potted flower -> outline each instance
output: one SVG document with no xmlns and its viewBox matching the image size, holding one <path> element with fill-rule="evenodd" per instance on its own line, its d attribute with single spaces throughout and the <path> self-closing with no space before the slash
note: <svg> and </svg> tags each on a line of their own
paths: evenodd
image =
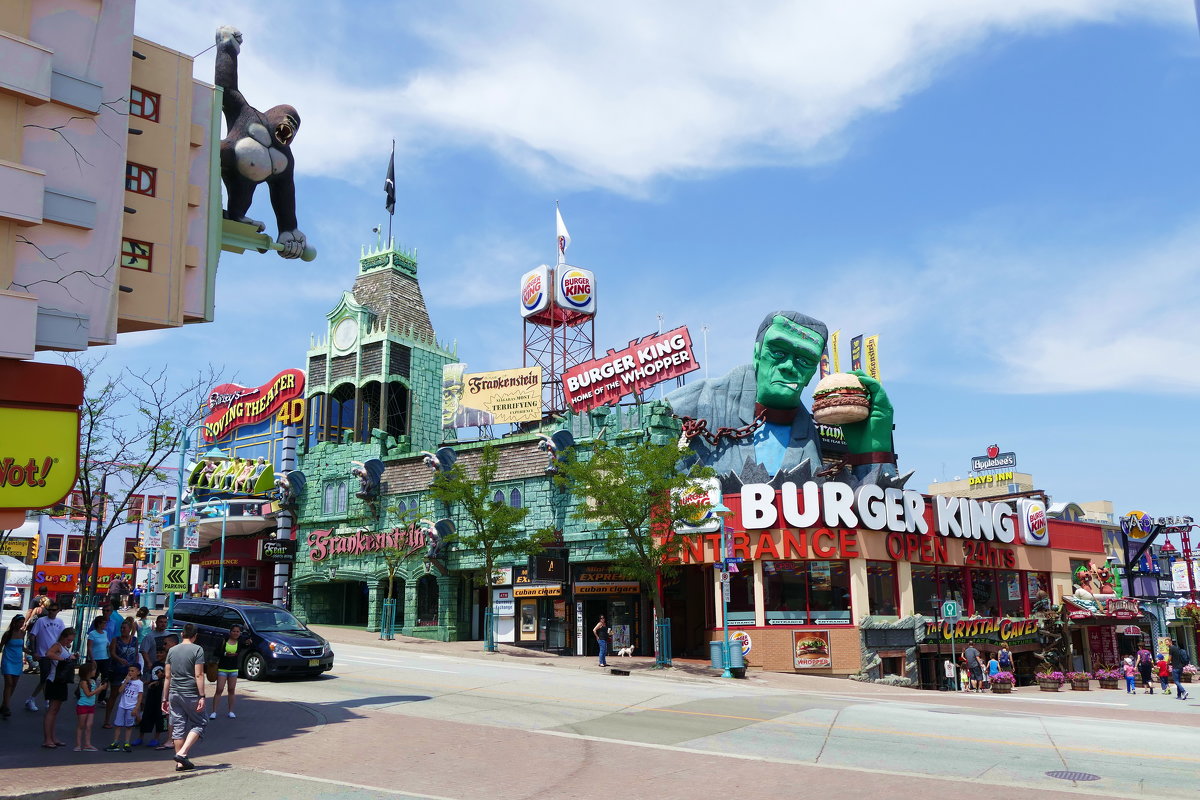
<svg viewBox="0 0 1200 800">
<path fill-rule="evenodd" d="M 991 691 L 994 693 L 1011 693 L 1016 678 L 1012 672 L 1004 671 L 1000 671 L 993 675 L 990 680 Z"/>
<path fill-rule="evenodd" d="M 1192 664 L 1188 664 L 1181 670 L 1181 681 L 1185 683 L 1192 683 L 1195 675 L 1200 674 L 1200 668 Z"/>
<path fill-rule="evenodd" d="M 1067 673 L 1066 677 L 1070 682 L 1073 690 L 1085 691 L 1090 690 L 1090 686 L 1091 674 L 1085 671 L 1074 671 Z"/>
<path fill-rule="evenodd" d="M 1037 679 L 1039 687 L 1041 691 L 1058 692 L 1065 679 L 1064 673 L 1058 671 L 1045 671 L 1037 674 Z"/>
<path fill-rule="evenodd" d="M 1094 673 L 1094 677 L 1099 683 L 1100 689 L 1118 689 L 1122 673 L 1114 668 L 1101 666 Z"/>
</svg>

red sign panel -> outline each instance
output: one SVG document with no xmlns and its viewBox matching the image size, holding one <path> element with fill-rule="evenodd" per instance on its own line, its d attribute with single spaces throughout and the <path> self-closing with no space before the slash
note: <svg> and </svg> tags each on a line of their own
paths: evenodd
<svg viewBox="0 0 1200 800">
<path fill-rule="evenodd" d="M 563 374 L 565 400 L 574 412 L 585 411 L 605 405 L 614 404 L 628 394 L 642 394 L 651 387 L 663 381 L 679 377 L 700 368 L 693 357 L 691 335 L 686 327 L 632 341 L 621 351 L 609 350 L 605 356 L 573 367 Z"/>
<path fill-rule="evenodd" d="M 267 383 L 257 388 L 250 388 L 231 383 L 221 384 L 210 392 L 208 402 L 209 412 L 204 421 L 203 435 L 205 440 L 211 442 L 219 439 L 238 427 L 260 422 L 271 417 L 286 403 L 303 396 L 305 383 L 304 371 L 287 368 Z"/>
</svg>

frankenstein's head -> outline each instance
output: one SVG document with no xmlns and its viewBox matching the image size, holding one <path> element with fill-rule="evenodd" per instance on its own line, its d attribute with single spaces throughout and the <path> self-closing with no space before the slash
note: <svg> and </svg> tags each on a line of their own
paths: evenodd
<svg viewBox="0 0 1200 800">
<path fill-rule="evenodd" d="M 759 326 L 754 352 L 754 361 L 757 389 L 756 400 L 769 409 L 790 409 L 800 406 L 800 391 L 808 384 L 817 370 L 827 337 L 827 328 L 824 323 L 798 312 L 790 311 L 774 311 L 767 315 Z"/>
<path fill-rule="evenodd" d="M 443 422 L 443 427 L 453 427 L 464 393 L 464 375 L 466 364 L 452 363 L 443 366 L 442 410 Z"/>
</svg>

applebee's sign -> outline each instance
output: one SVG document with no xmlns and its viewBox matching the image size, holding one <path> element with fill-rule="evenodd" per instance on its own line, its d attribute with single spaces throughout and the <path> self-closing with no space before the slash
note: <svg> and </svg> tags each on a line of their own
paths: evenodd
<svg viewBox="0 0 1200 800">
<path fill-rule="evenodd" d="M 971 469 L 977 472 L 1005 468 L 1011 468 L 1016 466 L 1015 452 L 1001 452 L 997 444 L 988 445 L 985 455 L 973 457 L 971 461 Z"/>
</svg>

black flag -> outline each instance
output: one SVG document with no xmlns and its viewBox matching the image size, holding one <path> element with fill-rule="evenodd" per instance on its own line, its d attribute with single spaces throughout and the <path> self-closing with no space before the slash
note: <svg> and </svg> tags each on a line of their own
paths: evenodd
<svg viewBox="0 0 1200 800">
<path fill-rule="evenodd" d="M 394 157 L 394 144 L 393 149 L 389 162 L 389 165 L 384 187 L 386 195 L 385 207 L 390 215 L 394 215 L 394 211 L 396 199 L 395 188 Z"/>
</svg>

